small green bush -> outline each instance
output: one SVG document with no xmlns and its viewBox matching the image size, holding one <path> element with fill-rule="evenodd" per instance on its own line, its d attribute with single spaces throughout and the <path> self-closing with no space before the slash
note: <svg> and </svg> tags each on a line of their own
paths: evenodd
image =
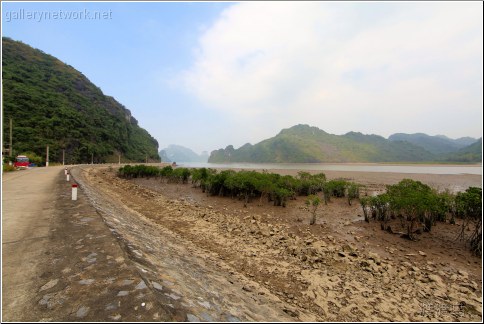
<svg viewBox="0 0 484 324">
<path fill-rule="evenodd" d="M 16 170 L 14 166 L 12 165 L 7 164 L 3 164 L 3 172 L 11 172 Z"/>
</svg>

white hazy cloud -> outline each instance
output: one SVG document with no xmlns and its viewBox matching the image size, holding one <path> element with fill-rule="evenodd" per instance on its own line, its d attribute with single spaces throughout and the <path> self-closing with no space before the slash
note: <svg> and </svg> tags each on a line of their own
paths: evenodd
<svg viewBox="0 0 484 324">
<path fill-rule="evenodd" d="M 255 141 L 274 134 L 282 128 L 299 123 L 311 124 L 332 133 L 340 134 L 353 130 L 387 136 L 394 132 L 423 132 L 453 136 L 481 136 L 482 128 L 483 15 L 481 2 L 382 3 L 306 2 L 247 2 L 231 5 L 201 36 L 195 52 L 195 62 L 182 76 L 184 88 L 197 97 L 204 106 L 223 112 L 251 131 L 238 145 L 248 140 Z"/>
</svg>

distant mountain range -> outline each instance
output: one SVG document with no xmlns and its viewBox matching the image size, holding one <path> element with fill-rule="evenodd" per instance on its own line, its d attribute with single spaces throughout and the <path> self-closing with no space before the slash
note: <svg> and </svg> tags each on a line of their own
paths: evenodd
<svg viewBox="0 0 484 324">
<path fill-rule="evenodd" d="M 476 142 L 478 139 L 467 137 L 456 139 L 451 139 L 443 135 L 431 136 L 423 133 L 409 134 L 397 133 L 397 134 L 390 135 L 388 139 L 392 141 L 405 141 L 417 145 L 434 154 L 452 153 L 457 151 Z"/>
<path fill-rule="evenodd" d="M 424 134 L 393 134 L 387 139 L 377 135 L 366 135 L 352 131 L 344 135 L 336 135 L 330 134 L 318 128 L 305 125 L 297 125 L 288 129 L 284 129 L 274 137 L 262 141 L 254 145 L 248 143 L 237 149 L 230 145 L 223 149 L 216 150 L 212 152 L 208 161 L 213 163 L 234 162 L 275 163 L 316 163 L 367 162 L 482 162 L 482 139 L 475 139 L 467 137 L 454 140 L 441 135 L 431 136 Z"/>
<path fill-rule="evenodd" d="M 207 162 L 209 157 L 208 152 L 204 151 L 200 155 L 196 153 L 190 149 L 179 145 L 173 145 L 173 144 L 159 151 L 159 156 L 163 162 Z"/>
<path fill-rule="evenodd" d="M 482 137 L 478 140 L 470 145 L 460 149 L 456 152 L 450 153 L 443 156 L 443 160 L 449 162 L 482 162 Z"/>
</svg>

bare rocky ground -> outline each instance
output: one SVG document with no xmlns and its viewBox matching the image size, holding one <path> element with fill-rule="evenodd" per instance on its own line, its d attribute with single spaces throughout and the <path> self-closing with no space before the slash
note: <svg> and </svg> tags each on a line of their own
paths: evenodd
<svg viewBox="0 0 484 324">
<path fill-rule="evenodd" d="M 472 256 L 463 242 L 454 241 L 455 225 L 439 224 L 429 233 L 421 236 L 419 242 L 411 242 L 381 231 L 378 223 L 363 223 L 359 205 L 348 206 L 346 201 L 334 199 L 328 206 L 322 206 L 317 224 L 310 227 L 308 213 L 301 198 L 292 202 L 285 208 L 252 202 L 245 209 L 242 202 L 228 198 L 210 197 L 190 185 L 166 184 L 156 180 L 137 179 L 129 181 L 116 177 L 116 168 L 77 168 L 73 176 L 81 183 L 83 191 L 101 214 L 105 223 L 118 238 L 128 257 L 157 299 L 152 305 L 172 307 L 181 313 L 180 320 L 209 321 L 414 321 L 482 321 L 482 260 Z M 373 190 L 381 190 L 383 186 L 372 178 Z M 85 251 L 87 260 L 91 254 L 97 251 Z"/>
</svg>

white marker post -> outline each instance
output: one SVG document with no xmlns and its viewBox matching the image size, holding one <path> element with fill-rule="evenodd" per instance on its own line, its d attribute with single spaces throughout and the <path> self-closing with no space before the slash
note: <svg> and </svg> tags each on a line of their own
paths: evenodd
<svg viewBox="0 0 484 324">
<path fill-rule="evenodd" d="M 76 184 L 72 184 L 72 198 L 73 202 L 75 200 L 77 200 L 77 189 L 78 185 Z"/>
<path fill-rule="evenodd" d="M 66 181 L 68 181 L 69 183 L 70 179 L 70 175 L 68 172 L 66 175 Z"/>
<path fill-rule="evenodd" d="M 68 171 L 66 167 L 65 169 L 65 175 L 69 174 L 68 173 Z"/>
</svg>

